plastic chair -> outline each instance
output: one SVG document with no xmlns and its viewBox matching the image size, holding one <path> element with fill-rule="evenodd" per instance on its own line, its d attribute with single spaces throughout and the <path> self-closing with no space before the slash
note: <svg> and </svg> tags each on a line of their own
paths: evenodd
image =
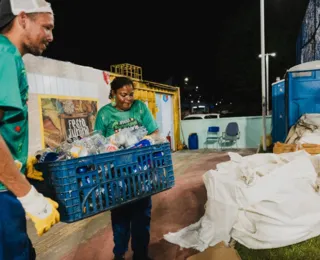
<svg viewBox="0 0 320 260">
<path fill-rule="evenodd" d="M 237 142 L 240 138 L 240 133 L 238 124 L 235 122 L 229 122 L 227 126 L 225 132 L 222 133 L 222 135 L 219 140 L 219 144 L 222 149 L 224 143 L 235 144 L 238 149 L 238 145 Z"/>
<path fill-rule="evenodd" d="M 209 128 L 208 126 L 207 136 L 205 144 L 206 144 L 206 148 L 208 148 L 208 144 L 212 142 L 214 144 L 216 143 L 217 146 L 219 146 L 219 142 L 220 136 L 219 137 L 220 128 L 216 126 L 210 126 Z"/>
</svg>

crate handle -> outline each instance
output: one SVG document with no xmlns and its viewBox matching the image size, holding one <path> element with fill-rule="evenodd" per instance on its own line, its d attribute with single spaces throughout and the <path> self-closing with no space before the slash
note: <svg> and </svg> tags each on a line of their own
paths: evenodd
<svg viewBox="0 0 320 260">
<path fill-rule="evenodd" d="M 152 147 L 152 151 L 155 152 L 165 151 L 164 150 L 164 148 L 162 147 Z"/>
<path fill-rule="evenodd" d="M 119 167 L 119 166 L 132 164 L 137 162 L 137 154 L 135 153 L 126 153 L 122 154 L 117 156 L 119 157 L 115 157 L 114 164 L 114 165 Z"/>
<path fill-rule="evenodd" d="M 78 167 L 87 166 L 85 165 L 90 165 L 94 164 L 94 159 L 92 158 L 84 158 L 86 159 L 82 158 L 78 158 L 80 159 L 77 159 L 76 164 L 81 165 Z"/>
</svg>

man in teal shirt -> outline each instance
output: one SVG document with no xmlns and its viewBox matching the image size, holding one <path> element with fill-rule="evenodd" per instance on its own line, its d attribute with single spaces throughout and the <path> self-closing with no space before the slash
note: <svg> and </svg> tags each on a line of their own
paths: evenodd
<svg viewBox="0 0 320 260">
<path fill-rule="evenodd" d="M 116 77 L 111 84 L 111 95 L 113 102 L 101 108 L 98 113 L 95 124 L 95 130 L 100 130 L 106 138 L 124 129 L 135 129 L 141 126 L 146 128 L 149 135 L 154 135 L 158 134 L 158 127 L 150 111 L 144 103 L 138 100 L 134 100 L 134 84 L 129 78 L 123 77 Z M 151 197 L 147 197 L 130 204 L 122 206 L 111 211 L 111 217 L 114 236 L 114 247 L 113 251 L 115 256 L 114 260 L 125 260 L 124 255 L 128 249 L 128 245 L 131 233 L 132 240 L 133 260 L 149 260 L 148 253 L 148 246 L 150 239 L 150 232 L 151 210 L 152 204 Z"/>
<path fill-rule="evenodd" d="M 28 86 L 26 72 L 20 53 L 8 39 L 2 35 L 0 35 L 0 81 L 1 90 L 0 97 L 0 106 L 4 111 L 0 126 L 0 131 L 1 135 L 6 142 L 11 154 L 19 167 L 21 172 L 24 173 L 26 169 L 26 165 L 28 154 L 28 110 L 27 106 L 28 94 Z M 0 183 L 0 190 L 6 189 L 2 183 Z"/>
<path fill-rule="evenodd" d="M 28 53 L 39 55 L 44 51 L 49 43 L 53 40 L 52 31 L 54 24 L 53 14 L 50 4 L 42 0 L 0 0 L 0 203 L 1 207 L 0 222 L 0 259 L 9 259 L 32 260 L 36 258 L 35 251 L 27 234 L 26 223 L 26 213 L 32 219 L 39 236 L 49 230 L 51 226 L 58 222 L 60 217 L 57 208 L 57 203 L 44 197 L 30 184 L 24 176 L 28 154 L 28 111 L 27 107 L 28 93 L 28 84 L 22 56 Z"/>
</svg>

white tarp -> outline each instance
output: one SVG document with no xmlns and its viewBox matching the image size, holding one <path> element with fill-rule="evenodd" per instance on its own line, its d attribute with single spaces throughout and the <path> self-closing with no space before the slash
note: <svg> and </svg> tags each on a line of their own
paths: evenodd
<svg viewBox="0 0 320 260">
<path fill-rule="evenodd" d="M 206 211 L 203 217 L 197 222 L 175 233 L 166 234 L 163 238 L 172 243 L 177 244 L 184 248 L 194 248 L 203 252 L 207 247 L 215 245 L 221 241 L 229 243 L 231 237 L 248 248 L 257 249 L 275 248 L 290 245 L 320 235 L 320 196 L 317 192 L 317 173 L 319 169 L 320 156 L 311 156 L 303 150 L 294 153 L 280 154 L 259 154 L 243 157 L 235 153 L 229 153 L 230 161 L 218 164 L 216 170 L 211 170 L 205 173 L 203 178 L 207 193 Z"/>
</svg>

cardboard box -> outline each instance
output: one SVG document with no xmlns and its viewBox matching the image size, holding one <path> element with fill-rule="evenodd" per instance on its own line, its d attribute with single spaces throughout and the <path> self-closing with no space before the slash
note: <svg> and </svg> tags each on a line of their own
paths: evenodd
<svg viewBox="0 0 320 260">
<path fill-rule="evenodd" d="M 208 248 L 204 251 L 190 257 L 186 259 L 189 260 L 241 260 L 240 256 L 239 255 L 235 249 L 230 247 L 227 247 L 224 242 L 220 242 L 220 243 L 213 247 Z"/>
</svg>

